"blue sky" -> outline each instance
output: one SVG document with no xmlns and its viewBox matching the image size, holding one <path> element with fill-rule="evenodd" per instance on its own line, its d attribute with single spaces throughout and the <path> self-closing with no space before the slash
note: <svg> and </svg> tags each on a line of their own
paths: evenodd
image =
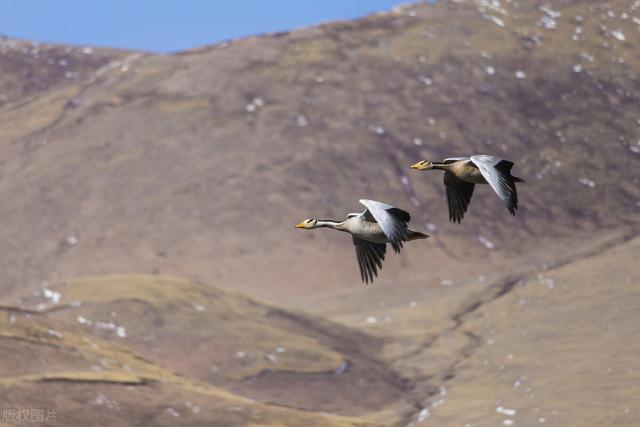
<svg viewBox="0 0 640 427">
<path fill-rule="evenodd" d="M 387 10 L 395 5 L 409 2 L 405 0 L 181 0 L 0 0 L 0 33 L 8 36 L 48 42 L 82 45 L 105 46 L 167 52 L 181 50 L 213 43 L 222 40 L 269 32 L 298 28 L 330 20 L 355 18 L 377 11 Z"/>
</svg>

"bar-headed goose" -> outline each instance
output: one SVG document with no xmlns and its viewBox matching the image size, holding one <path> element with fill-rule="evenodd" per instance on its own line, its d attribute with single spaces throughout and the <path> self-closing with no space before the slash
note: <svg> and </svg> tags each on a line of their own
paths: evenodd
<svg viewBox="0 0 640 427">
<path fill-rule="evenodd" d="M 513 162 L 488 155 L 476 155 L 469 157 L 446 158 L 442 163 L 434 163 L 424 160 L 414 164 L 411 168 L 419 170 L 426 170 L 435 169 L 444 170 L 444 182 L 447 195 L 450 221 L 460 223 L 468 207 L 476 184 L 489 184 L 506 205 L 510 213 L 514 215 L 518 205 L 518 200 L 515 182 L 525 182 L 521 179 L 510 174 Z"/>
<path fill-rule="evenodd" d="M 390 243 L 395 252 L 400 252 L 404 241 L 408 241 L 427 238 L 428 235 L 409 229 L 407 224 L 410 220 L 410 214 L 403 210 L 387 204 L 371 200 L 362 199 L 358 201 L 367 208 L 363 213 L 350 213 L 345 220 L 341 221 L 312 219 L 307 219 L 296 225 L 295 228 L 310 229 L 326 227 L 346 232 L 351 234 L 355 247 L 362 280 L 367 284 L 377 276 L 378 268 L 381 269 L 386 252 L 386 244 Z"/>
</svg>

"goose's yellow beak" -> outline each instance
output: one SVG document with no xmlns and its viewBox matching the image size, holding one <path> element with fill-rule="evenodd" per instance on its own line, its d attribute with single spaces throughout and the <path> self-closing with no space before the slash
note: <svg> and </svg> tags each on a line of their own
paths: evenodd
<svg viewBox="0 0 640 427">
<path fill-rule="evenodd" d="M 418 170 L 423 170 L 427 169 L 427 163 L 429 162 L 424 161 L 420 161 L 410 166 L 410 168 Z"/>
<path fill-rule="evenodd" d="M 295 224 L 295 228 L 305 228 L 305 224 L 306 223 L 302 222 L 296 225 Z"/>
</svg>

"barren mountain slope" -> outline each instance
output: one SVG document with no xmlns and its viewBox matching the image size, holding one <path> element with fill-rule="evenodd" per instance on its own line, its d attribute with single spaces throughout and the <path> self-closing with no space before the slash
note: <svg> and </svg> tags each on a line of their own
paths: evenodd
<svg viewBox="0 0 640 427">
<path fill-rule="evenodd" d="M 192 425 L 199 423 L 224 426 L 271 425 L 365 426 L 370 424 L 357 417 L 399 400 L 405 387 L 400 377 L 373 356 L 381 346 L 381 340 L 321 320 L 258 303 L 239 296 L 173 277 L 139 275 L 96 277 L 68 280 L 0 307 L 0 352 L 4 360 L 0 374 L 1 402 L 3 408 L 49 408 L 56 414 L 56 421 L 65 425 L 85 425 L 91 419 L 99 419 L 103 425 L 139 425 L 146 420 L 153 425 Z M 351 417 L 318 414 L 326 411 L 337 412 Z"/>
<path fill-rule="evenodd" d="M 640 3 L 632 0 L 532 2 L 460 1 L 415 5 L 353 21 L 240 40 L 173 55 L 68 50 L 82 71 L 68 79 L 58 63 L 36 62 L 32 44 L 10 40 L 10 54 L 0 43 L 0 70 L 8 70 L 0 86 L 8 98 L 0 102 L 0 239 L 0 352 L 5 360 L 0 377 L 4 408 L 56 408 L 62 425 L 89 425 L 99 419 L 106 425 L 305 425 L 447 426 L 518 425 L 637 425 L 637 306 L 640 193 Z M 380 276 L 371 287 L 360 284 L 351 240 L 331 230 L 299 231 L 292 226 L 305 217 L 336 218 L 360 209 L 358 198 L 383 200 L 412 211 L 414 226 L 433 235 L 429 240 L 408 243 L 401 256 L 390 253 Z M 514 219 L 489 188 L 478 186 L 462 225 L 449 224 L 441 173 L 409 170 L 414 161 L 480 153 L 500 155 L 517 162 L 513 173 L 528 180 L 518 186 L 521 207 Z"/>
<path fill-rule="evenodd" d="M 423 403 L 432 424 L 446 426 L 471 425 L 510 425 L 508 419 L 513 425 L 578 426 L 637 426 L 640 422 L 640 413 L 636 397 L 639 393 L 640 365 L 636 356 L 640 345 L 640 333 L 637 326 L 640 281 L 636 264 L 640 246 L 640 238 L 584 256 L 565 266 L 524 276 L 513 288 L 480 298 L 478 306 L 467 305 L 467 310 L 458 312 L 455 327 L 436 337 L 422 355 L 403 360 L 403 365 L 421 373 L 431 379 L 436 367 L 443 369 L 434 376 L 442 379 L 439 390 Z M 419 411 L 415 411 L 413 420 L 420 419 Z"/>
<path fill-rule="evenodd" d="M 610 3 L 564 2 L 549 8 L 507 4 L 500 8 L 452 2 L 408 8 L 347 23 L 328 24 L 287 34 L 250 38 L 171 56 L 147 55 L 103 71 L 99 76 L 49 91 L 23 106 L 0 111 L 1 195 L 10 202 L 0 207 L 5 226 L 0 232 L 5 243 L 0 259 L 5 294 L 17 286 L 37 286 L 41 280 L 117 272 L 158 272 L 178 274 L 276 300 L 317 291 L 359 286 L 351 241 L 330 231 L 303 233 L 291 227 L 304 216 L 337 217 L 358 209 L 359 197 L 382 199 L 413 211 L 417 229 L 430 227 L 435 238 L 411 244 L 402 257 L 390 256 L 380 282 L 417 279 L 421 268 L 430 267 L 433 285 L 448 274 L 450 260 L 466 260 L 456 275 L 489 274 L 495 264 L 512 267 L 545 263 L 605 228 L 635 226 L 638 216 L 638 70 L 636 7 L 623 1 Z M 441 175 L 407 169 L 416 159 L 490 152 L 516 161 L 516 173 L 529 181 L 519 186 L 521 207 L 514 220 L 488 188 L 478 188 L 462 226 L 448 224 Z"/>
<path fill-rule="evenodd" d="M 37 96 L 49 90 L 67 85 L 90 77 L 100 68 L 126 56 L 127 52 L 119 50 L 100 48 L 56 45 L 26 41 L 0 36 L 0 107 L 14 104 L 23 104 L 33 96 Z"/>
</svg>

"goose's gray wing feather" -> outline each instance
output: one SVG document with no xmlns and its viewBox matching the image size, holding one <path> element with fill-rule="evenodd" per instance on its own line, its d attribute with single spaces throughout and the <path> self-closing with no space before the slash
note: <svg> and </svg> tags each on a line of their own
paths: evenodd
<svg viewBox="0 0 640 427">
<path fill-rule="evenodd" d="M 489 184 L 503 201 L 513 216 L 515 212 L 518 206 L 518 201 L 515 183 L 510 171 L 513 165 L 510 161 L 487 155 L 477 155 L 470 158 L 473 163 L 478 167 L 482 175 Z"/>
<path fill-rule="evenodd" d="M 376 277 L 378 269 L 382 269 L 382 261 L 384 260 L 386 252 L 386 244 L 382 243 L 375 243 L 366 241 L 352 235 L 354 246 L 355 244 L 357 259 L 362 281 L 366 283 L 373 282 L 374 277 Z"/>
<path fill-rule="evenodd" d="M 464 160 L 469 160 L 469 158 L 467 157 L 452 157 L 450 158 L 445 158 L 443 162 L 445 164 L 453 163 Z"/>
<path fill-rule="evenodd" d="M 454 174 L 446 170 L 443 178 L 446 191 L 448 204 L 450 221 L 460 223 L 467 209 L 474 191 L 475 185 L 458 179 Z"/>
<path fill-rule="evenodd" d="M 410 220 L 410 214 L 402 209 L 380 202 L 365 199 L 361 199 L 360 203 L 364 205 L 367 209 L 365 213 L 365 219 L 372 219 L 379 224 L 383 232 L 393 247 L 394 251 L 399 252 L 402 247 L 402 242 L 406 239 L 407 229 L 407 225 Z"/>
</svg>

